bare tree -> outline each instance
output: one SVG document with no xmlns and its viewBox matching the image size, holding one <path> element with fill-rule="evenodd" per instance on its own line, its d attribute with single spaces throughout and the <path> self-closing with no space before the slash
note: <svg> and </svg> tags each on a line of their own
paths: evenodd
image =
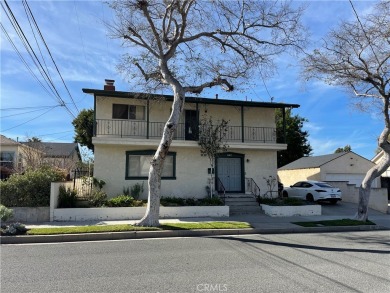
<svg viewBox="0 0 390 293">
<path fill-rule="evenodd" d="M 165 125 L 161 141 L 155 154 L 152 159 L 149 174 L 148 186 L 149 190 L 147 212 L 138 225 L 158 226 L 161 179 L 162 168 L 172 140 L 173 135 L 184 107 L 186 93 L 200 94 L 204 89 L 219 86 L 228 91 L 232 91 L 235 87 L 232 82 L 236 79 L 236 85 L 255 75 L 256 70 L 261 70 L 263 77 L 271 74 L 274 69 L 273 58 L 289 49 L 298 48 L 305 42 L 306 35 L 300 23 L 302 8 L 292 8 L 290 4 L 283 1 L 222 1 L 170 0 L 163 1 L 130 0 L 110 2 L 110 6 L 116 14 L 116 22 L 110 25 L 113 37 L 123 39 L 123 45 L 129 47 L 129 53 L 124 56 L 119 68 L 124 72 L 129 73 L 132 79 L 143 85 L 144 89 L 170 87 L 174 97 L 171 114 Z"/>
<path fill-rule="evenodd" d="M 388 141 L 390 130 L 389 108 L 390 92 L 390 11 L 390 1 L 377 3 L 371 14 L 361 19 L 356 15 L 356 22 L 342 22 L 337 30 L 332 30 L 323 42 L 322 47 L 305 57 L 303 61 L 305 78 L 317 78 L 323 80 L 332 85 L 344 87 L 354 93 L 356 105 L 362 110 L 379 109 L 383 118 L 384 128 L 378 139 L 378 145 L 384 154 L 382 161 L 368 171 L 362 182 L 359 192 L 359 204 L 356 219 L 366 221 L 371 186 L 374 179 L 382 174 L 390 165 L 390 145 Z"/>
<path fill-rule="evenodd" d="M 209 184 L 210 196 L 213 197 L 214 191 L 213 187 L 214 185 L 214 168 L 216 157 L 219 153 L 226 152 L 229 146 L 226 141 L 226 137 L 228 133 L 228 121 L 223 119 L 220 122 L 219 120 L 215 126 L 212 117 L 208 117 L 207 118 L 205 114 L 200 121 L 199 134 L 199 141 L 198 143 L 201 149 L 201 152 L 208 157 L 210 164 L 210 182 Z"/>
</svg>

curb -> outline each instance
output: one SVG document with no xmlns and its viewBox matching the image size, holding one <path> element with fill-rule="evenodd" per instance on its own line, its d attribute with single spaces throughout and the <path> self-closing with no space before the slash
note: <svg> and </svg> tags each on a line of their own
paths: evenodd
<svg viewBox="0 0 390 293">
<path fill-rule="evenodd" d="M 281 234 L 304 233 L 316 233 L 339 232 L 369 231 L 378 230 L 390 230 L 389 228 L 375 225 L 367 225 L 363 226 L 352 226 L 330 227 L 312 227 L 308 228 L 304 227 L 290 228 L 269 228 L 241 229 L 221 229 L 199 230 L 176 230 L 154 231 L 139 231 L 117 232 L 89 233 L 50 235 L 31 235 L 9 236 L 4 236 L 0 237 L 0 244 L 17 244 L 40 243 L 76 242 L 85 241 L 96 241 L 115 240 L 138 239 L 161 238 L 186 237 L 208 237 L 226 235 L 232 235 L 265 234 Z"/>
</svg>

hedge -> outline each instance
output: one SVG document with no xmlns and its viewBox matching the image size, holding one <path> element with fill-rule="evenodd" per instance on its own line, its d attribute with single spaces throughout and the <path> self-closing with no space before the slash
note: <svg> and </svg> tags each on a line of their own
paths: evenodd
<svg viewBox="0 0 390 293">
<path fill-rule="evenodd" d="M 35 170 L 28 170 L 23 174 L 13 174 L 5 181 L 0 181 L 0 193 L 1 191 L 0 203 L 8 207 L 29 207 L 50 206 L 50 194 L 51 182 L 65 181 L 66 175 L 63 170 L 47 166 L 45 166 Z"/>
</svg>

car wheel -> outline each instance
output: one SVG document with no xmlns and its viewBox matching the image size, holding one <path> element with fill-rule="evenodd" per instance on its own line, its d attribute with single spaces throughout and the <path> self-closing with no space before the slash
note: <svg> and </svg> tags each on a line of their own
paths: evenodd
<svg viewBox="0 0 390 293">
<path fill-rule="evenodd" d="M 337 204 L 337 200 L 336 199 L 332 199 L 331 198 L 330 203 L 333 205 Z"/>
<path fill-rule="evenodd" d="M 312 202 L 314 201 L 314 198 L 312 194 L 307 194 L 306 199 L 307 201 Z"/>
<path fill-rule="evenodd" d="M 283 191 L 283 197 L 286 198 L 288 197 L 288 192 L 287 191 Z"/>
</svg>

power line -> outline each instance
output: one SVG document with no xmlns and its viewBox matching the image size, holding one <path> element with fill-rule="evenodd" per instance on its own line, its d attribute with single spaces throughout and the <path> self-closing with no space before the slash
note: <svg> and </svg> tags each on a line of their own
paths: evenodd
<svg viewBox="0 0 390 293">
<path fill-rule="evenodd" d="M 36 109 L 38 110 L 33 110 L 21 113 L 13 114 L 5 116 L 1 116 L 0 118 L 2 118 L 2 119 L 14 116 L 17 116 L 31 113 L 43 110 L 41 109 Z M 48 108 L 53 109 L 60 106 L 58 105 L 54 106 Z"/>
<path fill-rule="evenodd" d="M 0 3 L 8 18 L 23 44 L 27 52 L 44 79 L 44 80 L 51 90 L 56 97 L 60 105 L 65 104 L 55 86 L 44 69 L 39 59 L 35 53 L 33 49 L 17 20 L 7 2 L 4 0 L 5 5 L 7 6 L 7 11 L 4 7 L 2 3 Z M 71 115 L 74 116 L 73 113 L 70 112 Z M 5 29 L 4 30 L 6 33 Z"/>
<path fill-rule="evenodd" d="M 52 108 L 47 111 L 27 121 L 12 127 L 4 130 L 1 130 L 1 132 L 9 131 L 10 130 L 18 127 L 28 123 L 42 116 L 47 113 L 53 109 L 55 108 Z"/>
<path fill-rule="evenodd" d="M 8 1 L 3 0 L 7 8 L 6 10 L 2 3 L 1 4 L 2 7 L 15 30 L 35 65 L 38 69 L 40 73 L 44 80 L 51 90 L 58 101 L 59 104 L 64 107 L 69 114 L 74 118 L 77 118 L 70 109 L 66 105 L 64 101 L 55 86 L 49 74 L 48 70 L 46 71 L 28 40 L 23 31 L 7 2 Z M 26 1 L 22 1 L 27 15 L 30 15 L 39 34 L 46 47 L 51 58 L 61 79 L 64 84 L 67 91 L 71 98 L 72 102 L 78 112 L 78 109 L 69 91 L 55 62 L 39 28 L 31 11 Z M 25 64 L 29 69 L 31 73 L 33 73 L 31 69 L 20 53 L 17 49 L 15 45 L 10 38 L 4 27 L 2 26 L 3 30 L 14 47 Z M 38 78 L 33 74 L 39 82 L 42 85 Z M 31 23 L 28 17 L 29 22 L 31 27 Z M 41 54 L 43 61 L 44 62 L 43 56 Z M 46 64 L 45 62 L 46 70 L 47 68 Z M 35 33 L 34 36 L 35 39 Z"/>
<path fill-rule="evenodd" d="M 0 108 L 0 111 L 12 111 L 19 110 L 36 109 L 45 109 L 58 106 L 59 105 L 55 105 L 51 106 L 37 106 L 21 107 L 4 108 Z"/>
<path fill-rule="evenodd" d="M 26 0 L 24 0 L 23 3 L 25 3 L 26 6 L 32 18 L 34 24 L 45 46 L 57 71 L 68 94 L 73 104 L 77 111 L 78 113 L 79 111 L 79 110 L 76 105 L 72 96 L 63 78 L 55 61 L 42 34 L 40 30 L 33 14 Z"/>
<path fill-rule="evenodd" d="M 42 87 L 47 93 L 50 96 L 53 94 L 49 92 L 49 91 L 39 79 L 36 75 L 23 57 L 19 50 L 18 50 L 16 46 L 8 34 L 4 27 L 2 23 L 0 21 L 0 25 L 2 29 L 2 30 L 11 44 L 13 48 L 22 62 L 26 67 L 30 73 Z M 57 100 L 57 98 L 55 97 L 53 98 Z"/>
</svg>

